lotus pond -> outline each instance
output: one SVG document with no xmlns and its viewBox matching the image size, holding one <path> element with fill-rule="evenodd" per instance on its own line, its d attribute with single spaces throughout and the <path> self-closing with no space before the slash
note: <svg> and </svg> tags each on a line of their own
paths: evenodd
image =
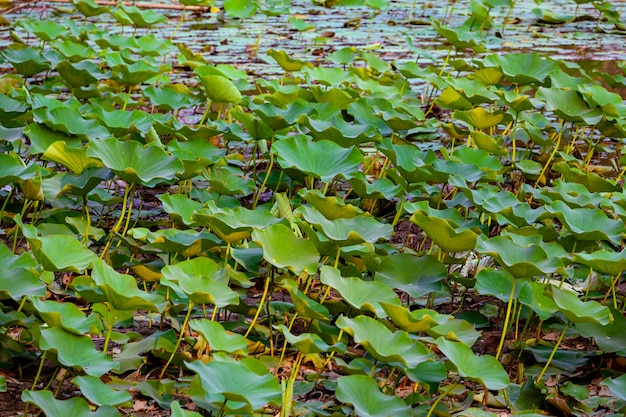
<svg viewBox="0 0 626 417">
<path fill-rule="evenodd" d="M 594 416 L 623 415 L 626 409 L 626 303 L 625 200 L 626 75 L 626 2 L 582 0 L 536 1 L 494 0 L 450 1 L 301 1 L 181 0 L 177 3 L 105 4 L 93 1 L 3 3 L 0 61 L 0 415 L 93 416 L 472 416 L 523 415 Z"/>
</svg>

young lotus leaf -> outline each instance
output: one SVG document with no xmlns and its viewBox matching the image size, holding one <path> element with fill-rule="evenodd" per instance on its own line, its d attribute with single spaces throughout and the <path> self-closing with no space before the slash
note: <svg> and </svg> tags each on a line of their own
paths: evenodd
<svg viewBox="0 0 626 417">
<path fill-rule="evenodd" d="M 329 322 L 331 316 L 329 311 L 326 307 L 310 298 L 298 288 L 298 284 L 293 279 L 285 279 L 281 284 L 282 287 L 288 290 L 291 300 L 294 305 L 295 310 L 299 317 L 318 320 L 325 322 Z"/>
<path fill-rule="evenodd" d="M 127 391 L 119 391 L 104 383 L 100 378 L 93 376 L 78 376 L 72 379 L 72 383 L 79 387 L 81 392 L 89 401 L 98 406 L 128 406 L 132 401 L 132 397 Z"/>
<path fill-rule="evenodd" d="M 100 323 L 99 319 L 93 314 L 89 316 L 85 316 L 75 304 L 69 303 L 63 303 L 51 300 L 43 301 L 36 297 L 32 297 L 31 301 L 34 307 L 45 322 L 51 327 L 60 327 L 72 333 L 80 335 L 84 335 L 88 333 L 99 333 Z"/>
<path fill-rule="evenodd" d="M 131 183 L 138 183 L 150 187 L 162 182 L 173 179 L 178 172 L 182 172 L 184 168 L 182 163 L 177 157 L 168 155 L 165 151 L 157 147 L 145 147 L 135 141 L 120 141 L 112 137 L 111 139 L 89 141 L 88 155 L 99 159 L 122 179 Z"/>
<path fill-rule="evenodd" d="M 204 92 L 206 96 L 211 102 L 220 103 L 238 103 L 242 98 L 241 92 L 239 90 L 231 80 L 226 77 L 218 70 L 211 66 L 202 66 L 196 68 L 194 71 L 199 77 L 204 87 Z"/>
<path fill-rule="evenodd" d="M 549 257 L 540 245 L 533 244 L 526 246 L 519 245 L 509 238 L 502 236 L 497 236 L 490 239 L 482 235 L 478 237 L 476 245 L 477 251 L 491 256 L 503 267 L 510 273 L 517 278 L 527 278 L 556 272 L 564 266 L 562 260 L 558 258 Z"/>
<path fill-rule="evenodd" d="M 609 275 L 613 277 L 617 276 L 626 270 L 626 251 L 615 252 L 604 250 L 601 250 L 590 253 L 580 252 L 573 257 L 572 261 L 591 267 L 595 271 L 600 273 Z"/>
<path fill-rule="evenodd" d="M 43 159 L 59 163 L 68 168 L 71 172 L 77 176 L 80 176 L 86 168 L 95 167 L 101 167 L 102 163 L 97 159 L 88 157 L 86 149 L 82 148 L 75 148 L 71 147 L 64 141 L 56 141 L 46 150 L 42 156 Z"/>
<path fill-rule="evenodd" d="M 458 110 L 453 113 L 453 117 L 464 122 L 477 129 L 482 130 L 488 129 L 497 125 L 503 120 L 504 116 L 502 113 L 493 113 L 488 111 L 482 107 L 476 107 L 471 110 L 465 111 Z"/>
<path fill-rule="evenodd" d="M 380 304 L 382 302 L 391 304 L 400 305 L 400 300 L 393 290 L 388 286 L 380 282 L 374 281 L 365 281 L 356 277 L 342 277 L 338 269 L 328 266 L 323 266 L 320 271 L 320 278 L 321 282 L 333 288 L 341 295 L 345 302 L 358 309 L 364 309 L 375 313 L 377 317 L 386 318 L 386 312 Z"/>
<path fill-rule="evenodd" d="M 330 345 L 323 341 L 321 337 L 313 333 L 306 333 L 296 336 L 291 333 L 285 325 L 277 325 L 276 328 L 281 331 L 288 343 L 296 347 L 301 352 L 304 354 L 320 353 L 325 352 L 329 352 L 346 353 L 346 347 L 344 343 L 340 342 Z"/>
<path fill-rule="evenodd" d="M 602 325 L 606 325 L 613 321 L 613 316 L 607 306 L 604 306 L 594 300 L 586 301 L 581 301 L 576 293 L 569 290 L 565 290 L 552 286 L 551 290 L 553 299 L 555 303 L 567 319 L 575 323 L 592 322 L 596 322 Z"/>
<path fill-rule="evenodd" d="M 431 216 L 422 210 L 416 210 L 409 220 L 422 228 L 425 234 L 432 239 L 434 243 L 446 252 L 461 252 L 474 249 L 478 235 L 472 230 L 461 227 L 446 219 Z"/>
<path fill-rule="evenodd" d="M 405 306 L 381 302 L 381 305 L 391 321 L 403 330 L 412 333 L 418 333 L 426 331 L 433 327 L 446 322 L 450 316 L 440 314 L 431 309 L 422 309 L 411 311 Z"/>
<path fill-rule="evenodd" d="M 600 121 L 604 116 L 602 109 L 596 106 L 590 107 L 581 97 L 578 92 L 567 89 L 539 87 L 536 94 L 537 99 L 545 101 L 547 110 L 552 111 L 558 116 L 567 122 L 580 123 L 587 125 L 594 125 Z"/>
<path fill-rule="evenodd" d="M 439 292 L 443 290 L 443 282 L 447 276 L 447 270 L 443 264 L 432 257 L 428 256 L 417 257 L 409 254 L 395 254 L 384 257 L 375 275 L 374 280 L 382 283 L 393 289 L 404 291 L 413 298 L 418 298 L 434 292 Z"/>
<path fill-rule="evenodd" d="M 341 376 L 337 382 L 336 396 L 338 400 L 344 403 L 352 404 L 355 410 L 355 415 L 361 416 L 378 417 L 408 417 L 412 416 L 411 409 L 407 404 L 398 397 L 394 395 L 386 395 L 381 392 L 377 382 L 368 376 L 364 375 Z"/>
<path fill-rule="evenodd" d="M 217 207 L 214 201 L 209 201 L 205 207 L 198 210 L 193 214 L 192 219 L 198 224 L 208 227 L 223 240 L 228 243 L 234 243 L 249 238 L 253 229 L 261 229 L 267 226 L 281 222 L 282 219 L 275 217 L 268 211 L 259 209 L 257 210 L 250 210 L 243 207 L 237 207 L 233 209 Z"/>
<path fill-rule="evenodd" d="M 299 275 L 303 272 L 310 274 L 314 274 L 317 270 L 319 260 L 320 256 L 315 247 L 314 243 L 309 240 L 298 237 L 286 226 L 282 224 L 275 224 L 261 230 L 254 229 L 252 233 L 252 238 L 259 243 L 263 250 L 263 256 L 266 261 L 279 268 L 287 268 Z"/>
<path fill-rule="evenodd" d="M 301 206 L 293 212 L 297 216 L 302 216 L 307 222 L 316 226 L 331 240 L 341 246 L 350 246 L 365 242 L 373 243 L 381 239 L 389 239 L 393 231 L 393 229 L 391 225 L 378 222 L 374 217 L 363 214 L 348 219 L 342 218 L 331 220 L 327 219 L 323 214 L 314 208 L 305 206 Z"/>
<path fill-rule="evenodd" d="M 328 183 L 334 179 L 337 175 L 348 175 L 359 171 L 359 165 L 363 163 L 363 157 L 360 151 L 356 147 L 348 148 L 344 148 L 337 144 L 327 140 L 323 140 L 314 142 L 303 137 L 291 137 L 274 142 L 272 146 L 272 151 L 277 154 L 279 163 L 283 169 L 294 168 L 308 175 L 320 178 L 323 182 Z M 334 156 L 330 159 L 328 155 Z"/>
<path fill-rule="evenodd" d="M 556 201 L 546 206 L 546 210 L 561 221 L 568 231 L 578 239 L 584 241 L 607 240 L 617 246 L 620 246 L 622 234 L 626 232 L 626 229 L 622 221 L 609 218 L 603 211 L 597 208 L 578 208 L 572 209 L 567 204 L 562 201 Z"/>
<path fill-rule="evenodd" d="M 94 263 L 92 274 L 92 279 L 102 292 L 110 304 L 117 310 L 136 310 L 140 309 L 155 312 L 162 312 L 167 303 L 163 296 L 155 293 L 148 293 L 138 289 L 135 278 L 129 275 L 118 273 L 110 266 L 101 260 L 97 259 Z"/>
<path fill-rule="evenodd" d="M 113 361 L 104 353 L 95 349 L 93 342 L 90 337 L 73 334 L 57 327 L 40 329 L 39 348 L 45 351 L 51 350 L 56 353 L 58 361 L 65 366 L 74 367 L 82 370 L 89 375 L 98 377 L 110 371 L 119 367 L 119 364 Z"/>
<path fill-rule="evenodd" d="M 238 356 L 248 356 L 248 344 L 245 338 L 241 334 L 227 332 L 220 323 L 206 319 L 199 319 L 189 321 L 189 326 L 195 331 L 200 334 L 204 341 L 206 341 L 211 352 L 226 352 Z"/>
<path fill-rule="evenodd" d="M 198 257 L 193 259 L 181 262 L 174 265 L 169 265 L 162 269 L 163 278 L 160 282 L 164 285 L 180 289 L 193 303 L 200 304 L 212 304 L 218 308 L 222 308 L 231 305 L 237 305 L 239 302 L 239 295 L 229 288 L 228 283 L 224 281 L 222 268 L 215 262 L 207 258 Z"/>
<path fill-rule="evenodd" d="M 231 414 L 250 414 L 271 403 L 279 403 L 281 399 L 281 388 L 276 378 L 269 373 L 266 367 L 255 359 L 246 359 L 239 361 L 221 361 L 215 360 L 207 364 L 197 361 L 186 363 L 187 368 L 196 373 L 203 389 L 203 394 L 201 399 L 213 406 L 215 410 L 223 410 Z"/>
<path fill-rule="evenodd" d="M 467 378 L 481 382 L 487 389 L 496 390 L 506 388 L 509 384 L 509 378 L 501 363 L 494 357 L 490 355 L 475 355 L 471 348 L 462 343 L 447 340 L 441 337 L 436 340 L 438 348 L 456 367 L 460 375 Z"/>
<path fill-rule="evenodd" d="M 529 53 L 493 54 L 488 56 L 485 61 L 490 64 L 500 67 L 502 71 L 511 82 L 521 85 L 536 84 L 543 84 L 546 79 L 551 72 L 559 68 L 557 64 L 551 59 L 541 56 L 535 52 Z"/>
<path fill-rule="evenodd" d="M 115 408 L 108 406 L 101 407 L 92 412 L 90 406 L 83 398 L 76 397 L 65 400 L 59 400 L 54 398 L 54 392 L 47 390 L 34 391 L 28 390 L 23 390 L 21 397 L 22 401 L 36 405 L 44 412 L 47 417 L 68 417 L 68 410 L 71 410 L 72 416 L 81 417 L 120 417 L 121 415 Z"/>
<path fill-rule="evenodd" d="M 480 131 L 474 131 L 472 134 L 472 139 L 478 148 L 494 155 L 501 156 L 508 156 L 508 150 L 497 142 L 495 138 Z"/>
<path fill-rule="evenodd" d="M 373 358 L 386 362 L 400 363 L 410 367 L 418 366 L 418 364 L 428 360 L 432 357 L 432 353 L 420 342 L 410 338 L 408 333 L 401 331 L 392 332 L 383 324 L 372 318 L 360 315 L 352 319 L 342 316 L 336 321 L 337 326 L 341 328 L 353 337 L 355 342 L 362 345 Z"/>
</svg>

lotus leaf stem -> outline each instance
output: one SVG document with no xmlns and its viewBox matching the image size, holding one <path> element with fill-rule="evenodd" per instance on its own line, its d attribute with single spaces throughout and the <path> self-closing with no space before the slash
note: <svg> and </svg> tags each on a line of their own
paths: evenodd
<svg viewBox="0 0 626 417">
<path fill-rule="evenodd" d="M 283 361 L 285 356 L 287 346 L 288 342 L 286 337 L 285 339 L 281 350 L 281 354 L 277 363 L 275 373 L 276 371 L 276 376 Z M 296 318 L 297 318 L 298 314 L 296 312 L 290 321 L 288 327 L 288 331 L 291 331 L 292 328 Z"/>
<path fill-rule="evenodd" d="M 176 344 L 168 360 L 162 370 L 159 376 L 158 380 L 161 381 L 164 375 L 175 356 L 181 343 L 185 333 L 191 314 L 193 310 L 194 304 L 192 301 L 189 301 L 188 310 L 183 323 L 180 330 L 179 336 L 177 340 Z"/>
<path fill-rule="evenodd" d="M 265 177 L 260 187 L 255 195 L 254 200 L 252 205 L 252 209 L 253 211 L 256 207 L 258 203 L 260 196 L 263 192 L 265 189 L 268 180 L 272 169 L 273 169 L 274 161 L 274 156 L 270 151 L 269 156 L 270 160 L 267 168 Z"/>
<path fill-rule="evenodd" d="M 505 316 L 505 320 L 503 325 L 501 338 L 498 346 L 496 355 L 496 359 L 499 359 L 503 348 L 511 316 L 511 309 L 514 302 L 515 301 L 514 296 L 517 280 L 517 278 L 514 278 L 513 281 L 509 299 Z"/>
<path fill-rule="evenodd" d="M 131 189 L 134 189 L 134 183 L 132 183 L 126 187 L 124 194 L 121 213 L 119 218 L 112 230 L 111 230 L 107 239 L 107 242 L 101 254 L 100 258 L 103 259 L 111 245 L 115 234 L 120 228 L 124 219 L 126 212 L 127 205 L 129 193 L 130 193 Z"/>
<path fill-rule="evenodd" d="M 111 337 L 113 328 L 115 324 L 116 318 L 117 313 L 115 308 L 110 306 L 107 302 L 107 309 L 111 308 L 111 310 L 109 310 L 109 316 L 113 318 L 107 323 L 107 327 L 108 327 L 103 347 L 103 352 L 106 354 L 108 350 L 108 346 L 110 342 Z"/>
<path fill-rule="evenodd" d="M 454 388 L 456 384 L 452 383 L 450 383 L 449 387 L 440 395 L 437 398 L 432 405 L 427 414 L 426 417 L 430 417 L 434 411 L 439 402 L 449 394 Z"/>
<path fill-rule="evenodd" d="M 269 284 L 271 280 L 270 276 L 266 274 L 266 277 L 264 285 L 264 290 L 258 307 L 256 311 L 252 321 L 249 326 L 249 327 L 244 335 L 246 339 L 252 330 L 260 314 L 262 307 L 264 304 L 269 291 Z"/>
<path fill-rule="evenodd" d="M 552 361 L 559 347 L 563 340 L 570 324 L 566 323 L 564 328 L 551 353 L 546 363 L 538 377 L 537 376 L 536 384 L 540 382 Z"/>
</svg>

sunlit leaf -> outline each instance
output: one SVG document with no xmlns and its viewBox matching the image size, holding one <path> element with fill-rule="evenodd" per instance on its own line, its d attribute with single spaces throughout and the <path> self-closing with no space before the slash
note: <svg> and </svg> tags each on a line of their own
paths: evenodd
<svg viewBox="0 0 626 417">
<path fill-rule="evenodd" d="M 286 226 L 282 224 L 276 224 L 261 230 L 254 230 L 251 237 L 260 244 L 263 249 L 263 256 L 266 261 L 275 266 L 281 268 L 287 268 L 298 274 L 305 272 L 312 274 L 317 271 L 319 256 L 314 244 L 309 240 L 298 237 Z"/>
<path fill-rule="evenodd" d="M 343 376 L 338 379 L 336 393 L 337 399 L 342 402 L 352 404 L 355 410 L 356 415 L 362 416 L 381 417 L 397 416 L 400 417 L 408 417 L 412 415 L 410 407 L 398 397 L 394 395 L 386 395 L 382 393 L 376 381 L 368 376 L 362 375 L 352 375 L 350 376 Z"/>
</svg>

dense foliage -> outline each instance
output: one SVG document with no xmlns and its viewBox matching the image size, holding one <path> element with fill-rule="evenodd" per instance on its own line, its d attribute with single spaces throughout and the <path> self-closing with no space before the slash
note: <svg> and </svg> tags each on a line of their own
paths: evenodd
<svg viewBox="0 0 626 417">
<path fill-rule="evenodd" d="M 373 49 L 351 46 L 335 50 L 317 67 L 277 49 L 267 50 L 267 59 L 285 72 L 280 78 L 259 79 L 232 65 L 215 65 L 173 37 L 166 39 L 140 29 L 176 24 L 157 11 L 128 5 L 102 6 L 91 0 L 74 0 L 47 19 L 24 18 L 11 22 L 12 44 L 0 52 L 3 71 L 0 81 L 0 362 L 9 377 L 0 377 L 2 391 L 11 391 L 11 381 L 23 377 L 31 385 L 20 394 L 27 412 L 37 408 L 51 416 L 121 416 L 145 399 L 171 416 L 226 415 L 492 416 L 498 407 L 523 416 L 556 409 L 562 415 L 620 414 L 626 405 L 626 378 L 617 366 L 626 355 L 624 220 L 626 216 L 622 138 L 626 137 L 626 104 L 614 90 L 626 87 L 623 62 L 616 62 L 617 75 L 532 52 L 491 53 L 484 37 L 511 24 L 515 0 L 476 0 L 464 9 L 449 0 L 443 18 L 432 23 L 448 51 L 441 61 L 414 47 L 427 60 L 388 62 Z M 290 13 L 287 2 L 227 1 L 212 8 L 220 21 Z M 619 9 L 607 1 L 575 1 L 588 4 L 602 30 L 624 30 Z M 568 24 L 580 18 L 537 7 L 534 14 L 545 24 Z M 452 28 L 447 19 L 454 13 L 468 14 L 466 23 Z M 306 16 L 292 16 L 293 30 L 307 31 Z M 189 7 L 206 6 L 207 1 L 182 1 L 181 24 Z M 367 0 L 368 13 L 389 7 L 389 2 Z M 590 395 L 600 384 L 610 390 L 611 396 Z M 491 9 L 505 10 L 505 20 L 495 22 Z M 314 2 L 319 14 L 336 2 Z"/>
</svg>

